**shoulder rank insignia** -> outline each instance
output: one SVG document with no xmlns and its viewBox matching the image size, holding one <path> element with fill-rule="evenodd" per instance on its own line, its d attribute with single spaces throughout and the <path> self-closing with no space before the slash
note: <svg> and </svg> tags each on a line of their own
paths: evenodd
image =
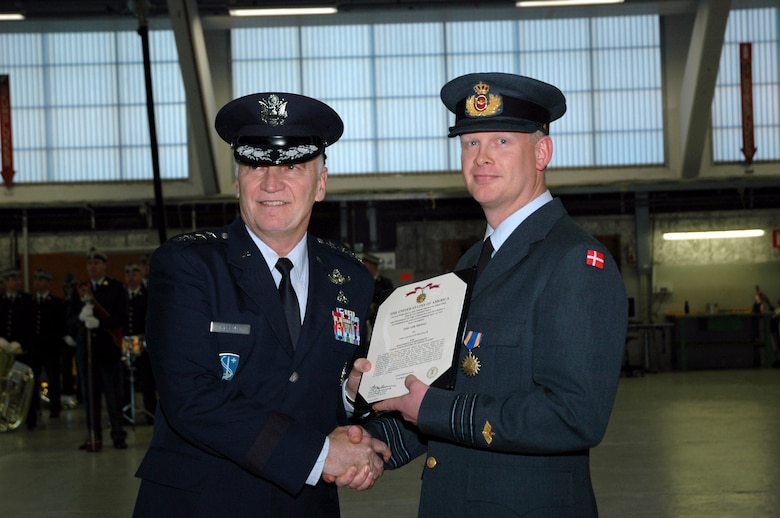
<svg viewBox="0 0 780 518">
<path fill-rule="evenodd" d="M 328 246 L 328 247 L 349 257 L 361 264 L 363 263 L 360 257 L 356 255 L 353 251 L 342 244 L 341 243 L 328 240 L 324 240 L 320 238 L 317 238 L 317 242 L 322 245 Z"/>
<path fill-rule="evenodd" d="M 174 242 L 179 242 L 194 241 L 201 240 L 201 241 L 218 239 L 218 236 L 214 232 L 208 231 L 199 231 L 180 235 L 172 238 Z M 227 239 L 227 234 L 225 233 L 221 235 L 223 239 Z"/>
</svg>

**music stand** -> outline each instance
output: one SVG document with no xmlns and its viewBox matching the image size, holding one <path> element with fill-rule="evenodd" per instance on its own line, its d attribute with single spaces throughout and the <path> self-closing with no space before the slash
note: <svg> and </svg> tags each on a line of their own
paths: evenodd
<svg viewBox="0 0 780 518">
<path fill-rule="evenodd" d="M 125 364 L 129 373 L 129 380 L 130 396 L 129 403 L 123 406 L 122 410 L 123 418 L 131 424 L 133 430 L 135 431 L 136 422 L 135 389 L 135 373 L 136 369 L 134 362 L 142 353 L 145 343 L 144 337 L 139 335 L 123 336 L 123 351 L 122 360 Z M 143 407 L 140 411 L 152 419 L 155 417 Z"/>
</svg>

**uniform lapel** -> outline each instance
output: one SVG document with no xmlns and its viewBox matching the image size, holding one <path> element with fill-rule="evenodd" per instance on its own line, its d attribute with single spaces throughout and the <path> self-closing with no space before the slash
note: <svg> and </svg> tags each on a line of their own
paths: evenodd
<svg viewBox="0 0 780 518">
<path fill-rule="evenodd" d="M 566 212 L 560 200 L 555 199 L 540 208 L 523 221 L 513 232 L 494 256 L 489 266 L 481 276 L 473 289 L 472 297 L 476 297 L 489 285 L 495 280 L 505 275 L 507 271 L 516 267 L 526 258 L 533 243 L 540 241 L 547 235 L 555 224 Z M 468 251 L 474 257 L 469 259 L 471 266 L 475 265 L 482 243 L 478 243 Z"/>
</svg>

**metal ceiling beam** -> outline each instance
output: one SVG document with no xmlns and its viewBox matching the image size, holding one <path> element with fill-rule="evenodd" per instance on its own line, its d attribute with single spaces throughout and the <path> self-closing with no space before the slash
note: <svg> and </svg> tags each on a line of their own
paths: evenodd
<svg viewBox="0 0 780 518">
<path fill-rule="evenodd" d="M 175 36 L 186 99 L 188 130 L 192 142 L 190 148 L 195 155 L 195 165 L 190 170 L 199 177 L 204 195 L 218 194 L 218 182 L 216 177 L 215 156 L 216 143 L 211 121 L 215 119 L 214 93 L 207 56 L 203 31 L 195 0 L 167 0 L 173 31 Z"/>
<path fill-rule="evenodd" d="M 686 178 L 694 178 L 699 176 L 708 134 L 712 103 L 718 71 L 721 49 L 722 49 L 731 1 L 727 0 L 699 0 L 681 88 L 680 103 L 682 150 L 681 177 Z"/>
</svg>

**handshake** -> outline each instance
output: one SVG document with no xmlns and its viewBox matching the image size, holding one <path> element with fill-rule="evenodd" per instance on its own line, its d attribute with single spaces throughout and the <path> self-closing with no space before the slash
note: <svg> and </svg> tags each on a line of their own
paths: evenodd
<svg viewBox="0 0 780 518">
<path fill-rule="evenodd" d="M 87 329 L 93 329 L 98 328 L 100 323 L 98 318 L 94 316 L 94 306 L 90 303 L 86 303 L 83 307 L 79 315 L 79 320 L 84 323 L 84 324 Z"/>
<path fill-rule="evenodd" d="M 321 477 L 327 482 L 335 482 L 338 487 L 348 486 L 354 489 L 363 490 L 372 487 L 376 479 L 383 474 L 384 463 L 390 459 L 392 452 L 384 442 L 374 438 L 362 427 L 354 425 L 337 428 L 330 435 L 330 448 Z M 387 399 L 372 405 L 373 411 L 398 411 L 405 421 L 417 425 L 420 406 L 429 386 L 410 374 L 404 381 L 409 393 L 402 396 Z M 346 382 L 345 389 L 348 398 L 354 400 L 363 374 L 371 370 L 371 364 L 365 357 L 356 360 Z"/>
<path fill-rule="evenodd" d="M 321 477 L 327 482 L 335 482 L 338 487 L 348 486 L 353 489 L 361 491 L 371 488 L 376 480 L 383 474 L 384 464 L 391 457 L 391 451 L 385 443 L 377 439 L 372 438 L 368 432 L 360 426 L 353 425 L 339 427 L 329 434 L 330 446 Z"/>
</svg>

